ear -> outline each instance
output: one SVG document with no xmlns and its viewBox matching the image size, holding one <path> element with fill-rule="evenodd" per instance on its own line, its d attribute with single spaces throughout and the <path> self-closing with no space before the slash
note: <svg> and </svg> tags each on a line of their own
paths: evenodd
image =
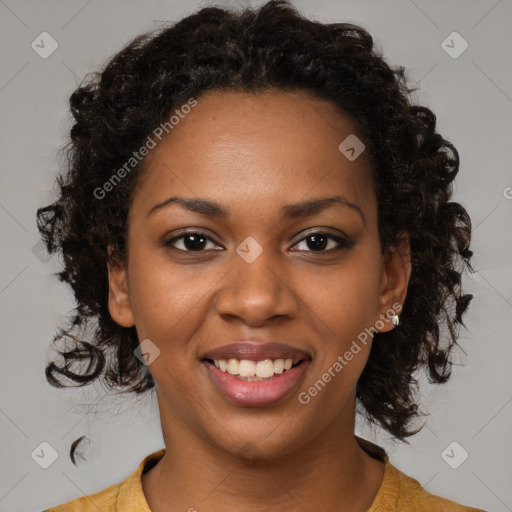
<svg viewBox="0 0 512 512">
<path fill-rule="evenodd" d="M 111 263 L 107 263 L 109 287 L 108 302 L 109 313 L 115 322 L 124 327 L 131 327 L 135 324 L 131 308 L 129 297 L 127 272 L 124 264 L 120 263 Z M 109 256 L 111 253 L 111 249 L 109 246 Z"/>
<path fill-rule="evenodd" d="M 394 315 L 400 315 L 407 293 L 407 289 L 411 272 L 410 246 L 408 236 L 404 234 L 399 238 L 399 242 L 384 255 L 382 264 L 381 279 L 379 302 L 380 323 L 384 323 L 384 327 L 377 329 L 381 332 L 387 332 L 395 328 L 390 318 Z"/>
</svg>

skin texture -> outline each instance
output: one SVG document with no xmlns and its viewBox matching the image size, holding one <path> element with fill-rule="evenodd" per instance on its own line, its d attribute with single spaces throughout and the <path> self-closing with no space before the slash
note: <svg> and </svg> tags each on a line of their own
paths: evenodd
<svg viewBox="0 0 512 512">
<path fill-rule="evenodd" d="M 358 129 L 352 119 L 331 103 L 300 92 L 269 91 L 262 93 L 210 92 L 198 98 L 198 104 L 146 158 L 146 169 L 136 189 L 128 218 L 128 266 L 109 267 L 109 310 L 114 320 L 126 328 L 135 324 L 140 341 L 148 338 L 162 351 L 149 368 L 156 382 L 162 429 L 167 453 L 154 468 L 142 476 L 143 491 L 152 510 L 239 510 L 242 503 L 244 511 L 282 510 L 368 510 L 383 480 L 384 464 L 371 458 L 358 446 L 354 437 L 355 415 L 355 386 L 369 356 L 370 342 L 305 406 L 296 398 L 323 375 L 364 329 L 374 325 L 390 307 L 405 300 L 410 271 L 407 241 L 389 255 L 381 253 L 377 225 L 377 205 L 366 160 L 362 156 L 351 162 L 338 150 L 339 143 Z M 268 408 L 237 407 L 222 396 L 210 380 L 199 356 L 207 351 L 249 337 L 285 343 L 308 351 L 313 359 L 302 381 L 287 399 Z M 280 209 L 288 203 L 340 195 L 361 210 L 337 204 L 311 216 L 285 220 Z M 199 197 L 215 201 L 230 212 L 226 218 L 207 217 L 173 203 L 147 216 L 152 207 L 172 196 Z M 210 237 L 201 252 L 189 253 L 183 238 L 166 247 L 163 242 L 181 234 L 182 228 L 194 228 Z M 309 229 L 352 239 L 352 248 L 339 248 L 336 241 L 329 239 L 325 248 L 314 250 Z M 250 235 L 264 250 L 254 262 L 248 264 L 235 250 Z M 394 328 L 386 318 L 381 332 Z"/>
</svg>

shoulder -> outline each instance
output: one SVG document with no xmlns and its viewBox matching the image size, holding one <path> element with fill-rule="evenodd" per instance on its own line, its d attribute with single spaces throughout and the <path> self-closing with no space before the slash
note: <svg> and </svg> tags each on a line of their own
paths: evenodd
<svg viewBox="0 0 512 512">
<path fill-rule="evenodd" d="M 385 480 L 381 489 L 383 496 L 381 504 L 375 503 L 376 508 L 370 508 L 371 512 L 382 512 L 390 510 L 406 510 L 410 512 L 430 512 L 434 510 L 437 512 L 486 512 L 481 509 L 464 505 L 451 500 L 434 495 L 426 491 L 418 481 L 402 472 L 395 467 L 388 461 L 386 461 Z"/>
<path fill-rule="evenodd" d="M 141 479 L 141 475 L 155 465 L 165 453 L 165 449 L 161 449 L 146 456 L 140 463 L 138 467 L 128 478 L 117 484 L 112 485 L 97 493 L 86 495 L 51 508 L 46 509 L 41 512 L 115 512 L 123 510 L 129 510 L 145 512 L 150 512 L 142 490 Z"/>
<path fill-rule="evenodd" d="M 385 469 L 382 483 L 368 512 L 399 512 L 403 511 L 412 512 L 487 512 L 481 509 L 460 504 L 451 500 L 434 495 L 424 490 L 418 481 L 402 472 L 390 463 L 387 453 L 383 448 L 369 441 L 356 435 L 356 439 L 360 446 L 371 456 L 385 463 Z"/>
<path fill-rule="evenodd" d="M 113 485 L 99 492 L 81 497 L 42 511 L 43 512 L 84 512 L 101 510 L 103 512 L 112 512 L 116 511 L 116 504 L 119 491 L 124 482 Z"/>
</svg>

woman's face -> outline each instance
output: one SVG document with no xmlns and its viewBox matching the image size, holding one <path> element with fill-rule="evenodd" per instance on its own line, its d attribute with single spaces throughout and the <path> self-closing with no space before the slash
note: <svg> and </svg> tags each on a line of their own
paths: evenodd
<svg viewBox="0 0 512 512">
<path fill-rule="evenodd" d="M 185 435 L 232 454 L 248 452 L 247 457 L 273 458 L 293 451 L 327 432 L 353 431 L 355 386 L 367 360 L 372 340 L 362 344 L 357 338 L 397 302 L 404 301 L 408 276 L 406 263 L 396 255 L 387 258 L 380 251 L 377 223 L 377 206 L 364 153 L 354 159 L 363 146 L 357 146 L 355 122 L 331 103 L 300 92 L 268 92 L 262 93 L 210 92 L 198 98 L 197 103 L 146 158 L 146 169 L 136 189 L 128 220 L 128 265 L 109 269 L 110 288 L 109 307 L 113 318 L 123 326 L 135 325 L 145 353 L 149 353 L 149 369 L 155 380 L 164 435 Z M 273 377 L 239 378 L 255 372 Z M 391 330 L 390 321 L 385 318 L 380 331 Z M 287 370 L 286 358 L 299 364 Z M 182 198 L 165 204 L 169 198 Z M 350 350 L 352 358 L 343 357 Z"/>
</svg>

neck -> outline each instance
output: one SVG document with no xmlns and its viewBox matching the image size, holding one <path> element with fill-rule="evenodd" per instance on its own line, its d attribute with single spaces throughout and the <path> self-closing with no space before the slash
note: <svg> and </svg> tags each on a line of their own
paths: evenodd
<svg viewBox="0 0 512 512">
<path fill-rule="evenodd" d="M 258 458 L 258 448 L 248 444 L 236 456 L 221 450 L 199 437 L 188 428 L 182 428 L 173 421 L 163 427 L 166 453 L 153 468 L 142 476 L 143 491 L 152 511 L 157 512 L 170 509 L 189 511 L 239 511 L 242 502 L 244 512 L 260 512 L 276 509 L 284 512 L 300 510 L 321 510 L 325 511 L 346 510 L 366 512 L 371 505 L 383 479 L 384 464 L 369 456 L 357 443 L 354 433 L 354 416 L 348 420 L 343 420 L 296 450 L 276 458 Z"/>
</svg>

